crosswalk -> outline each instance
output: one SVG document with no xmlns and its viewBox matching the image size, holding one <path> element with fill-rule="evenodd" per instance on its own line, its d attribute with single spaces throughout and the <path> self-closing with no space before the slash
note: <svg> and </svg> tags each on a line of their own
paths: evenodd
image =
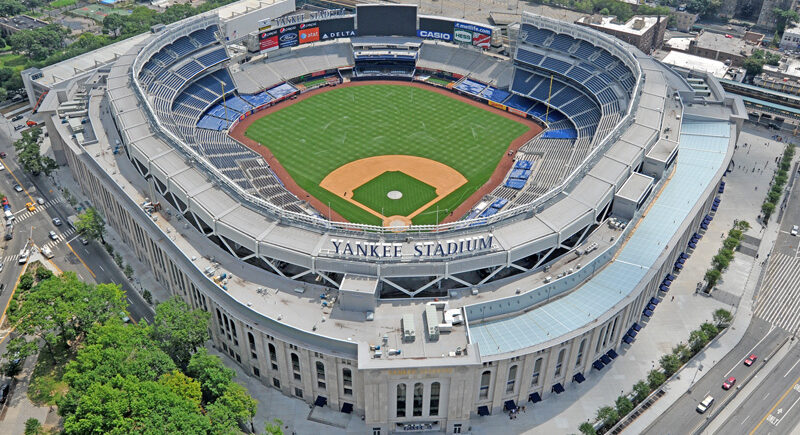
<svg viewBox="0 0 800 435">
<path fill-rule="evenodd" d="M 29 217 L 40 211 L 58 204 L 64 200 L 59 198 L 57 199 L 52 199 L 48 201 L 43 204 L 35 204 L 36 211 L 32 212 L 24 208 L 14 213 L 16 223 L 22 222 Z"/>
<path fill-rule="evenodd" d="M 50 248 L 51 250 L 61 243 L 63 243 L 70 240 L 73 236 L 77 236 L 77 231 L 73 228 L 67 228 L 62 232 L 57 232 L 59 236 L 58 240 L 52 240 L 48 237 L 46 242 L 42 244 L 37 244 L 39 251 L 45 248 Z M 4 263 L 12 263 L 16 262 L 19 258 L 19 253 L 15 253 L 0 257 L 0 261 Z"/>
<path fill-rule="evenodd" d="M 773 251 L 766 276 L 759 292 L 755 308 L 755 316 L 790 332 L 796 331 L 800 326 L 800 259 Z"/>
</svg>

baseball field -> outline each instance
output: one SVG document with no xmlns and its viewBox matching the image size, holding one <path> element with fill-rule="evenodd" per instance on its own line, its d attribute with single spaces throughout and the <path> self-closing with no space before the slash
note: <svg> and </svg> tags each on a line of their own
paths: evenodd
<svg viewBox="0 0 800 435">
<path fill-rule="evenodd" d="M 531 125 L 447 95 L 418 87 L 387 84 L 370 84 L 333 88 L 289 104 L 253 121 L 243 133 L 246 137 L 267 148 L 297 185 L 319 201 L 317 207 L 321 214 L 329 214 L 326 206 L 349 222 L 388 226 L 394 217 L 413 224 L 432 224 L 440 222 L 488 181 L 514 140 L 530 132 Z"/>
</svg>

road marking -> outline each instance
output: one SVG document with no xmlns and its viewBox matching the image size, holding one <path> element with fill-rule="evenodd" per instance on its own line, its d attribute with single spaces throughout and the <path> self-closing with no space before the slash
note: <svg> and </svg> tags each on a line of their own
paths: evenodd
<svg viewBox="0 0 800 435">
<path fill-rule="evenodd" d="M 800 383 L 800 377 L 798 377 L 790 387 L 784 392 L 780 398 L 760 421 L 756 426 L 749 434 L 750 435 L 756 432 L 756 431 L 763 423 L 767 418 L 771 416 L 772 413 L 780 404 L 794 387 L 796 384 Z"/>
<path fill-rule="evenodd" d="M 84 261 L 76 252 L 71 246 L 68 242 L 66 245 L 70 250 L 79 260 L 89 272 L 92 276 L 93 278 L 97 278 L 95 274 Z"/>
<path fill-rule="evenodd" d="M 798 397 L 792 404 L 785 412 L 785 413 L 778 423 L 789 414 L 791 410 L 795 405 L 799 400 L 800 402 L 800 397 Z M 779 410 L 779 412 L 781 411 L 783 410 Z"/>
<path fill-rule="evenodd" d="M 16 181 L 18 185 L 22 188 L 24 192 L 29 198 L 31 202 L 35 202 L 34 199 L 20 181 L 14 173 L 1 157 L 0 159 L 0 163 L 2 163 L 4 167 L 5 166 L 8 171 Z"/>
<path fill-rule="evenodd" d="M 734 369 L 739 366 L 739 363 L 741 363 L 752 354 L 754 354 L 755 349 L 767 338 L 775 328 L 775 324 L 771 324 L 769 329 L 765 335 L 754 345 L 746 355 L 747 355 L 740 360 L 723 376 L 727 378 Z"/>
<path fill-rule="evenodd" d="M 103 269 L 102 265 L 98 265 L 99 268 L 104 272 L 105 272 L 104 267 Z M 800 361 L 799 359 L 798 361 Z"/>
<path fill-rule="evenodd" d="M 800 364 L 800 359 L 798 359 L 792 367 L 788 370 L 784 376 L 784 378 L 796 367 L 799 362 Z"/>
<path fill-rule="evenodd" d="M 748 415 L 740 424 L 740 425 L 744 425 L 747 420 L 749 419 L 750 415 Z"/>
</svg>

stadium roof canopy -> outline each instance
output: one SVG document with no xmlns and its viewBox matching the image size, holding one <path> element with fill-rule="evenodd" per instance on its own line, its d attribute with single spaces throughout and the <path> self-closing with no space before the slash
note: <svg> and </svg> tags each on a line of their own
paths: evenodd
<svg viewBox="0 0 800 435">
<path fill-rule="evenodd" d="M 716 176 L 725 158 L 732 128 L 728 122 L 699 122 L 685 121 L 682 126 L 679 148 L 680 156 L 672 180 L 667 184 L 616 259 L 577 290 L 567 296 L 520 315 L 483 323 L 471 324 L 469 328 L 472 342 L 478 345 L 482 357 L 511 352 L 538 345 L 570 333 L 605 314 L 631 294 L 664 250 L 655 247 L 665 247 Z"/>
</svg>

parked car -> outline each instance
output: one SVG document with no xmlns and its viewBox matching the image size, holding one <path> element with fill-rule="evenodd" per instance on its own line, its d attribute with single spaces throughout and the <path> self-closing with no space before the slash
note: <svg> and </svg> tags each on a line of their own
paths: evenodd
<svg viewBox="0 0 800 435">
<path fill-rule="evenodd" d="M 797 236 L 798 234 L 798 230 L 800 230 L 800 228 L 798 228 L 798 225 L 793 225 L 790 233 L 791 233 L 792 236 Z"/>
<path fill-rule="evenodd" d="M 24 118 L 25 117 L 21 114 L 20 114 L 11 118 L 11 121 L 14 122 L 18 121 Z"/>
<path fill-rule="evenodd" d="M 89 241 L 84 237 L 80 237 L 79 240 L 82 245 L 88 245 Z"/>
<path fill-rule="evenodd" d="M 736 381 L 736 378 L 731 376 L 722 384 L 722 388 L 725 390 L 728 390 L 734 386 Z"/>
<path fill-rule="evenodd" d="M 37 125 L 37 122 L 31 120 L 27 120 L 29 121 L 26 121 L 26 126 L 32 127 Z"/>
<path fill-rule="evenodd" d="M 758 356 L 754 354 L 750 354 L 744 361 L 744 365 L 749 367 L 750 366 L 757 360 Z"/>
<path fill-rule="evenodd" d="M 18 184 L 15 184 L 14 186 L 14 190 L 17 192 L 23 192 L 23 188 Z"/>
<path fill-rule="evenodd" d="M 16 131 L 18 131 L 22 129 L 26 128 L 26 126 L 22 124 L 15 126 L 14 129 Z"/>
<path fill-rule="evenodd" d="M 7 157 L 7 153 L 3 152 L 0 152 L 0 158 L 5 158 Z"/>
</svg>

